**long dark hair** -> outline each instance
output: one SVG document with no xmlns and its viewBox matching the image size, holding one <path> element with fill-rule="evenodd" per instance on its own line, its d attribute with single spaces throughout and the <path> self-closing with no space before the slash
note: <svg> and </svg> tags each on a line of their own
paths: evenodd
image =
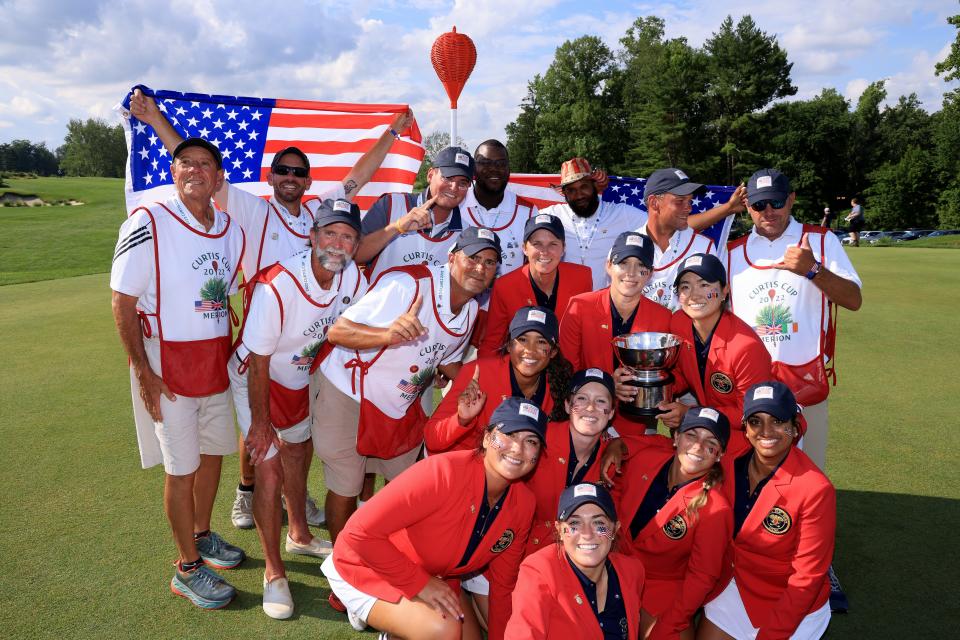
<svg viewBox="0 0 960 640">
<path fill-rule="evenodd" d="M 543 372 L 553 401 L 553 409 L 548 417 L 549 421 L 563 421 L 569 418 L 564 407 L 564 402 L 566 398 L 570 380 L 574 372 L 572 365 L 563 355 L 558 343 L 552 346 L 556 351 L 555 355 L 551 358 Z M 501 346 L 497 352 L 501 357 L 508 356 L 508 348 L 512 339 L 508 338 Z"/>
</svg>

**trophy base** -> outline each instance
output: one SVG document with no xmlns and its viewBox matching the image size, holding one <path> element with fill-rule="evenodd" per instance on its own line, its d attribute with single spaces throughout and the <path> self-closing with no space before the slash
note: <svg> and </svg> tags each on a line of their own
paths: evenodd
<svg viewBox="0 0 960 640">
<path fill-rule="evenodd" d="M 655 418 L 666 412 L 655 407 L 651 408 L 643 407 L 637 407 L 630 403 L 620 402 L 620 412 L 625 415 L 642 418 Z"/>
<path fill-rule="evenodd" d="M 619 402 L 620 413 L 630 416 L 644 418 L 655 418 L 666 412 L 656 407 L 662 402 L 673 402 L 673 384 L 675 380 L 673 374 L 668 373 L 658 380 L 649 382 L 636 380 L 628 381 L 624 384 L 637 387 L 637 394 L 633 402 Z"/>
</svg>

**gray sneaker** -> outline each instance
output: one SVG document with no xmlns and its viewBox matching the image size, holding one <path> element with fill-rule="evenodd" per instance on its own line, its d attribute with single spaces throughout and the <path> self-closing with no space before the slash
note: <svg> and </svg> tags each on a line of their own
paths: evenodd
<svg viewBox="0 0 960 640">
<path fill-rule="evenodd" d="M 232 569 L 239 565 L 246 557 L 243 550 L 226 542 L 219 534 L 211 531 L 208 535 L 195 540 L 196 547 L 204 562 L 217 569 Z"/>
<path fill-rule="evenodd" d="M 206 609 L 217 609 L 227 606 L 236 595 L 236 590 L 214 571 L 205 565 L 201 565 L 188 573 L 181 572 L 178 566 L 170 583 L 171 591 L 175 594 L 188 599 L 198 607 Z"/>
<path fill-rule="evenodd" d="M 305 511 L 306 519 L 309 525 L 315 527 L 322 527 L 326 525 L 324 509 L 318 507 L 313 497 L 308 493 L 306 497 L 306 504 Z M 285 512 L 287 508 L 285 500 L 285 496 L 281 496 L 282 507 Z"/>
<path fill-rule="evenodd" d="M 255 526 L 252 507 L 253 493 L 236 489 L 236 497 L 231 512 L 231 521 L 236 528 L 243 529 L 250 529 Z"/>
</svg>

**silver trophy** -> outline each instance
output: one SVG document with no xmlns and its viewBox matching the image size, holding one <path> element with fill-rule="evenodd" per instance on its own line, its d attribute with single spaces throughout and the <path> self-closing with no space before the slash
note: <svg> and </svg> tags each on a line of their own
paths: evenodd
<svg viewBox="0 0 960 640">
<path fill-rule="evenodd" d="M 663 412 L 656 406 L 661 402 L 672 402 L 674 377 L 670 371 L 678 359 L 682 342 L 678 336 L 668 333 L 643 332 L 621 335 L 614 338 L 612 342 L 618 359 L 623 366 L 629 370 L 634 377 L 624 383 L 636 387 L 638 391 L 633 402 L 620 402 L 621 412 L 631 416 L 654 417 Z"/>
</svg>

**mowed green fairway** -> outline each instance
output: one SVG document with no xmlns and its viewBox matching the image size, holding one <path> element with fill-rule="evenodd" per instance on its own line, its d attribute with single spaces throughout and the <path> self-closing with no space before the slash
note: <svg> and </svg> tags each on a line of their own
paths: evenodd
<svg viewBox="0 0 960 640">
<path fill-rule="evenodd" d="M 98 274 L 0 287 L 0 386 L 2 451 L 0 517 L 0 552 L 7 572 L 0 588 L 0 637 L 9 638 L 180 638 L 270 637 L 327 638 L 355 636 L 345 619 L 326 605 L 327 588 L 316 559 L 285 556 L 297 609 L 293 621 L 279 622 L 265 618 L 260 609 L 263 562 L 255 532 L 233 530 L 228 516 L 237 477 L 235 457 L 226 459 L 213 526 L 249 552 L 250 560 L 227 576 L 242 593 L 224 612 L 202 612 L 168 591 L 174 551 L 162 509 L 162 470 L 140 470 L 131 412 L 127 367 L 110 315 L 108 275 Z M 959 618 L 955 533 L 960 527 L 959 433 L 960 385 L 956 372 L 960 327 L 956 317 L 960 250 L 861 248 L 850 252 L 866 284 L 864 309 L 840 315 L 839 383 L 831 399 L 831 445 L 827 470 L 839 491 L 839 527 L 835 565 L 851 599 L 852 613 L 833 618 L 828 638 L 914 638 L 947 636 Z M 122 211 L 119 200 L 111 215 L 109 239 L 83 244 L 96 272 L 107 268 Z M 6 224 L 0 225 L 4 255 L 14 244 L 27 254 Z M 14 275 L 5 255 L 0 282 L 43 278 Z M 311 493 L 322 496 L 319 472 L 311 475 Z M 52 236 L 55 255 L 64 242 Z M 43 260 L 31 270 L 48 273 Z M 1 209 L 2 216 L 30 209 Z M 43 229 L 64 230 L 60 223 Z"/>
</svg>

